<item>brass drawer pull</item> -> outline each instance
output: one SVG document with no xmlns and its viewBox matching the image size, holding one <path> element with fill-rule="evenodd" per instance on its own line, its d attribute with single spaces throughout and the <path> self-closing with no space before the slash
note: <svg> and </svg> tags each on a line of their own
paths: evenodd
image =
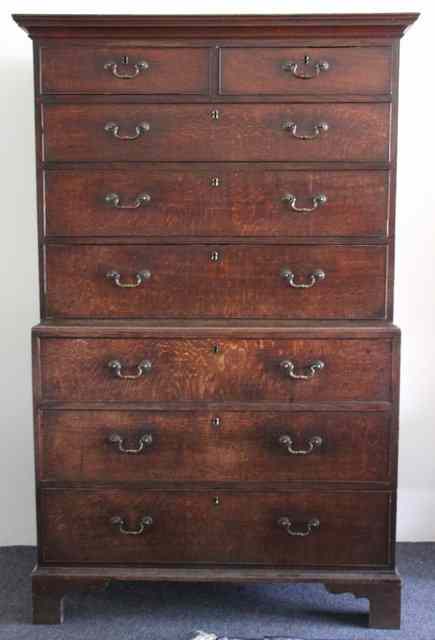
<svg viewBox="0 0 435 640">
<path fill-rule="evenodd" d="M 293 536 L 305 537 L 311 534 L 314 529 L 320 527 L 320 522 L 318 518 L 314 518 L 305 523 L 305 530 L 293 529 L 293 522 L 287 517 L 282 517 L 278 520 L 277 524 L 286 531 L 288 535 Z"/>
<path fill-rule="evenodd" d="M 150 528 L 153 524 L 153 518 L 150 516 L 145 516 L 140 520 L 139 525 L 137 529 L 127 529 L 125 519 L 120 516 L 115 516 L 110 519 L 110 523 L 118 528 L 120 533 L 126 535 L 140 535 L 144 533 L 145 529 Z"/>
<path fill-rule="evenodd" d="M 123 374 L 122 371 L 123 366 L 121 362 L 117 360 L 112 360 L 107 363 L 108 368 L 113 372 L 117 378 L 129 380 L 137 379 L 150 372 L 152 368 L 152 363 L 148 360 L 144 360 L 139 363 L 136 368 L 138 373 L 134 374 Z"/>
<path fill-rule="evenodd" d="M 104 199 L 106 204 L 114 208 L 121 209 L 136 209 L 144 206 L 150 203 L 151 199 L 150 195 L 146 193 L 139 193 L 131 204 L 121 204 L 120 196 L 117 193 L 111 192 L 105 195 Z"/>
<path fill-rule="evenodd" d="M 301 213 L 310 213 L 314 211 L 318 208 L 323 205 L 327 203 L 327 198 L 326 194 L 320 193 L 312 196 L 313 207 L 297 207 L 296 204 L 297 199 L 296 196 L 290 193 L 285 193 L 281 200 L 288 205 L 294 212 Z"/>
<path fill-rule="evenodd" d="M 326 61 L 320 61 L 316 63 L 313 62 L 310 56 L 306 55 L 304 58 L 303 63 L 305 69 L 311 68 L 313 72 L 308 74 L 306 70 L 299 71 L 299 63 L 294 62 L 290 61 L 285 62 L 281 67 L 283 71 L 289 72 L 295 77 L 300 79 L 307 80 L 315 78 L 319 76 L 321 72 L 327 71 L 330 67 L 329 63 Z"/>
<path fill-rule="evenodd" d="M 308 440 L 308 447 L 305 449 L 293 449 L 293 441 L 289 434 L 279 436 L 278 443 L 282 446 L 287 449 L 288 453 L 292 455 L 307 455 L 313 452 L 315 448 L 320 448 L 323 443 L 323 439 L 319 436 L 314 436 Z"/>
<path fill-rule="evenodd" d="M 325 363 L 320 360 L 315 361 L 305 367 L 305 370 L 309 370 L 307 374 L 299 374 L 295 373 L 295 364 L 289 360 L 285 360 L 280 363 L 280 366 L 286 373 L 290 378 L 298 380 L 308 380 L 313 378 L 320 371 L 325 368 Z"/>
<path fill-rule="evenodd" d="M 138 76 L 142 72 L 149 69 L 149 63 L 145 61 L 140 61 L 136 63 L 130 63 L 128 56 L 122 56 L 120 63 L 118 63 L 111 61 L 104 64 L 104 69 L 111 71 L 112 75 L 119 79 L 132 79 Z M 133 73 L 122 73 L 122 74 L 118 72 L 119 65 L 130 66 L 134 69 Z"/>
<path fill-rule="evenodd" d="M 109 436 L 108 441 L 112 444 L 116 445 L 119 452 L 125 454 L 131 454 L 135 455 L 139 454 L 143 452 L 145 448 L 151 446 L 153 442 L 153 438 L 151 433 L 146 433 L 141 436 L 138 441 L 138 448 L 128 448 L 124 447 L 124 438 L 118 434 L 114 433 Z"/>
<path fill-rule="evenodd" d="M 131 135 L 119 135 L 120 127 L 121 126 L 114 122 L 109 122 L 104 125 L 105 132 L 120 140 L 135 140 L 151 129 L 150 124 L 146 122 L 142 122 L 136 125 L 135 130 L 135 134 Z"/>
<path fill-rule="evenodd" d="M 283 125 L 284 130 L 289 131 L 294 138 L 301 140 L 311 140 L 318 137 L 323 132 L 327 132 L 330 126 L 325 122 L 321 122 L 317 124 L 313 125 L 314 134 L 298 134 L 297 131 L 298 126 L 297 123 L 291 122 L 285 122 Z"/>
<path fill-rule="evenodd" d="M 309 274 L 307 283 L 295 283 L 295 275 L 292 271 L 288 269 L 284 269 L 281 273 L 281 277 L 288 282 L 289 286 L 293 288 L 300 289 L 308 289 L 313 287 L 316 283 L 320 281 L 325 280 L 326 276 L 325 272 L 323 270 L 319 269 L 316 270 L 310 274 Z"/>
<path fill-rule="evenodd" d="M 121 274 L 114 270 L 110 270 L 112 271 L 107 272 L 105 277 L 113 281 L 118 287 L 123 288 L 135 288 L 141 285 L 147 280 L 151 278 L 151 272 L 148 270 L 143 270 L 135 274 L 136 281 L 132 283 L 121 283 Z"/>
</svg>

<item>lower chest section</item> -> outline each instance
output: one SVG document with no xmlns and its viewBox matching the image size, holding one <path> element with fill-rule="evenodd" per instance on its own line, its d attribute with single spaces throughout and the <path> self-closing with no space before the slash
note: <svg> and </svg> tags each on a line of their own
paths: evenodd
<svg viewBox="0 0 435 640">
<path fill-rule="evenodd" d="M 41 562 L 46 564 L 231 565 L 344 568 L 392 567 L 391 544 L 394 518 L 397 429 L 397 401 L 395 388 L 398 366 L 398 338 L 394 330 L 377 328 L 300 328 L 214 329 L 204 326 L 138 328 L 98 326 L 44 329 L 35 336 L 35 368 L 37 375 L 37 452 Z"/>
</svg>

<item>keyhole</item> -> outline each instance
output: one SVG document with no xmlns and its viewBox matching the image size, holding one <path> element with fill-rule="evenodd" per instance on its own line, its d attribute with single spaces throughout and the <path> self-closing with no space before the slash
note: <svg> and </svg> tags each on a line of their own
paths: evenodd
<svg viewBox="0 0 435 640">
<path fill-rule="evenodd" d="M 305 55 L 304 58 L 304 64 L 309 64 L 309 63 L 311 59 L 309 55 Z"/>
<path fill-rule="evenodd" d="M 219 506 L 220 504 L 220 500 L 219 496 L 215 496 L 213 499 L 213 502 L 215 506 Z"/>
<path fill-rule="evenodd" d="M 220 259 L 220 255 L 218 251 L 212 251 L 210 254 L 210 261 L 214 262 L 218 262 Z"/>
<path fill-rule="evenodd" d="M 220 114 L 219 110 L 215 109 L 216 110 L 212 110 L 210 116 L 211 114 L 211 118 L 215 120 L 219 120 L 220 116 Z"/>
<path fill-rule="evenodd" d="M 214 344 L 212 349 L 213 353 L 217 354 L 220 353 L 220 348 L 218 344 Z"/>
<path fill-rule="evenodd" d="M 213 187 L 219 187 L 221 183 L 221 181 L 219 177 L 211 177 L 210 180 L 210 185 Z"/>
<path fill-rule="evenodd" d="M 128 64 L 129 59 L 128 56 L 122 56 L 121 61 L 124 64 Z"/>
<path fill-rule="evenodd" d="M 216 416 L 217 417 L 213 417 L 211 421 L 213 427 L 217 427 L 216 428 L 221 426 L 221 418 Z"/>
</svg>

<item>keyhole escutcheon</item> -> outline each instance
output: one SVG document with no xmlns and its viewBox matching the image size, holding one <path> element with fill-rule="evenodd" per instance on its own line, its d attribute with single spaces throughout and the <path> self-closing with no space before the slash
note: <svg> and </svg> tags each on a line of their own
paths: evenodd
<svg viewBox="0 0 435 640">
<path fill-rule="evenodd" d="M 220 255 L 218 251 L 212 251 L 210 254 L 210 261 L 213 262 L 218 262 L 220 259 Z"/>
</svg>

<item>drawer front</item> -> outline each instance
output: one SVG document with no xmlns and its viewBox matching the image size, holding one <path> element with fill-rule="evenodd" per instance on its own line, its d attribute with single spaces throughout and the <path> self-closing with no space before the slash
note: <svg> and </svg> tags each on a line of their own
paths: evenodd
<svg viewBox="0 0 435 640">
<path fill-rule="evenodd" d="M 44 105 L 44 159 L 48 161 L 227 161 L 387 161 L 389 157 L 389 134 L 390 104 L 282 104 L 165 105 L 100 104 L 96 105 L 52 105 Z"/>
<path fill-rule="evenodd" d="M 41 492 L 41 553 L 43 562 L 118 563 L 211 563 L 301 566 L 342 566 L 386 565 L 388 561 L 389 509 L 390 497 L 389 493 L 304 491 L 275 494 L 258 493 L 212 494 L 208 493 L 148 492 L 140 489 L 122 490 L 101 489 L 97 491 L 48 490 Z M 294 536 L 294 532 L 302 532 L 308 535 Z M 122 532 L 137 532 L 137 536 Z"/>
<path fill-rule="evenodd" d="M 94 48 L 79 46 L 81 47 L 44 47 L 40 48 L 41 62 L 41 93 L 91 93 L 136 94 L 207 94 L 209 90 L 209 56 L 207 48 L 179 48 L 173 47 L 159 48 L 137 47 L 102 47 Z"/>
<path fill-rule="evenodd" d="M 391 49 L 386 47 L 307 48 L 259 47 L 234 48 L 221 48 L 220 55 L 220 90 L 221 94 L 288 95 L 296 94 L 315 95 L 339 94 L 352 95 L 364 95 L 387 94 L 391 93 Z"/>
<path fill-rule="evenodd" d="M 333 319 L 383 319 L 386 314 L 386 264 L 387 248 L 383 246 L 265 246 L 261 247 L 225 245 L 139 246 L 48 245 L 46 252 L 46 312 L 48 317 L 78 318 L 83 317 L 108 318 L 232 318 Z"/>
<path fill-rule="evenodd" d="M 185 236 L 255 236 L 262 237 L 371 236 L 382 237 L 386 236 L 389 173 L 380 171 L 297 171 L 271 170 L 266 167 L 254 167 L 211 165 L 200 169 L 151 168 L 147 166 L 102 170 L 79 169 L 46 171 L 44 176 L 46 232 L 48 236 Z"/>
<path fill-rule="evenodd" d="M 280 401 L 285 402 L 358 400 L 383 401 L 391 399 L 392 344 L 390 339 L 305 339 L 299 340 L 219 339 L 212 339 L 42 338 L 40 346 L 41 369 L 40 382 L 42 401 L 131 401 L 135 402 L 248 401 Z M 135 379 L 124 379 L 125 374 Z M 306 376 L 302 380 L 293 376 Z"/>
<path fill-rule="evenodd" d="M 342 482 L 387 482 L 389 478 L 390 438 L 390 414 L 370 412 L 234 412 L 228 411 L 207 412 L 173 411 L 48 411 L 41 414 L 39 424 L 39 476 L 42 481 L 73 482 L 144 482 L 148 481 L 203 482 L 248 482 L 255 481 L 270 482 L 307 481 Z"/>
</svg>

